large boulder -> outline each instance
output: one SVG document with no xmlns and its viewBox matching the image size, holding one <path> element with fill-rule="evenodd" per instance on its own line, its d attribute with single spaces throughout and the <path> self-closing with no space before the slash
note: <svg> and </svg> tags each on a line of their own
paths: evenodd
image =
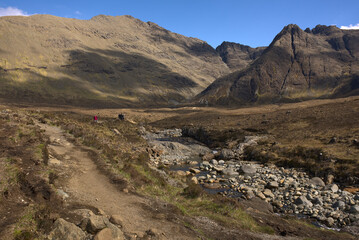
<svg viewBox="0 0 359 240">
<path fill-rule="evenodd" d="M 74 224 L 67 221 L 61 218 L 60 218 L 55 221 L 55 222 L 53 226 L 53 230 L 49 233 L 48 239 L 55 240 L 85 240 L 87 237 L 86 233 Z"/>
</svg>

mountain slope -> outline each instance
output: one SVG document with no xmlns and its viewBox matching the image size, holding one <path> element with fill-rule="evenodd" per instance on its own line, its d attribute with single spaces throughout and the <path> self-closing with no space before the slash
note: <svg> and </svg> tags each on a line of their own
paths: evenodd
<svg viewBox="0 0 359 240">
<path fill-rule="evenodd" d="M 252 48 L 246 45 L 230 42 L 224 42 L 216 48 L 217 53 L 218 52 L 222 59 L 228 66 L 232 71 L 242 70 L 255 60 L 262 54 L 266 47 L 262 47 Z"/>
<path fill-rule="evenodd" d="M 198 39 L 186 37 L 166 30 L 151 22 L 146 23 L 129 16 L 119 16 L 115 17 L 100 15 L 88 20 L 67 19 L 48 15 L 36 15 L 28 17 L 0 17 L 0 97 L 4 99 L 28 102 L 41 102 L 63 104 L 71 104 L 89 106 L 130 106 L 164 104 L 180 102 L 193 96 L 201 91 L 217 78 L 231 72 L 216 51 L 205 42 Z"/>
<path fill-rule="evenodd" d="M 232 73 L 215 81 L 205 90 L 196 97 L 196 101 L 207 104 L 246 104 L 252 102 L 296 101 L 314 98 L 346 96 L 359 93 L 359 30 L 341 30 L 333 26 L 323 26 L 319 25 L 313 29 L 302 30 L 297 26 L 292 24 L 285 27 L 275 38 L 269 47 L 246 69 Z"/>
</svg>

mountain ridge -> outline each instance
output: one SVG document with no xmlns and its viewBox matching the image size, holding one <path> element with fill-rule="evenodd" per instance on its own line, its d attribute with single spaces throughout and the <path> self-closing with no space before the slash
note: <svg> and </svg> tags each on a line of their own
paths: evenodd
<svg viewBox="0 0 359 240">
<path fill-rule="evenodd" d="M 341 30 L 333 26 L 325 26 L 319 25 L 310 31 L 304 31 L 294 24 L 289 24 L 276 36 L 272 42 L 263 52 L 249 67 L 218 79 L 194 99 L 199 103 L 219 105 L 242 104 L 284 101 L 299 101 L 308 99 L 336 97 L 357 94 L 357 90 L 359 71 L 359 31 Z"/>
<path fill-rule="evenodd" d="M 192 97 L 206 87 L 218 77 L 230 72 L 227 66 L 213 48 L 204 41 L 194 38 L 190 38 L 167 30 L 151 22 L 145 22 L 130 16 L 114 16 L 99 15 L 87 20 L 70 19 L 47 15 L 36 15 L 27 17 L 0 17 L 0 67 L 1 87 L 8 91 L 0 91 L 0 97 L 7 99 L 22 99 L 26 101 L 44 102 L 44 101 L 67 104 L 93 105 L 97 102 L 103 105 L 125 106 L 167 104 L 180 102 Z"/>
</svg>

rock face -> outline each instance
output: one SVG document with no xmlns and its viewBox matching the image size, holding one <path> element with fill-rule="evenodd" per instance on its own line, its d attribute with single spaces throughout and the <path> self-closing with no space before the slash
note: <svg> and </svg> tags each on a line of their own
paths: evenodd
<svg viewBox="0 0 359 240">
<path fill-rule="evenodd" d="M 0 35 L 5 37 L 0 38 L 0 48 L 7 51 L 0 51 L 0 76 L 2 80 L 0 84 L 0 97 L 17 100 L 36 102 L 45 102 L 61 104 L 84 105 L 90 106 L 95 103 L 100 106 L 117 106 L 159 104 L 174 104 L 193 96 L 204 89 L 217 78 L 231 72 L 215 49 L 202 40 L 186 37 L 169 31 L 151 22 L 143 22 L 130 16 L 108 16 L 102 15 L 96 16 L 89 20 L 81 20 L 57 17 L 49 15 L 34 15 L 27 17 L 13 16 L 0 18 Z"/>
<path fill-rule="evenodd" d="M 293 101 L 325 97 L 335 97 L 359 94 L 359 30 L 341 30 L 334 26 L 323 26 L 319 25 L 313 29 L 304 31 L 296 25 L 291 24 L 287 26 L 279 33 L 256 61 L 244 70 L 238 71 L 216 80 L 204 91 L 195 98 L 198 103 L 207 104 L 247 104 L 253 102 Z"/>
<path fill-rule="evenodd" d="M 251 48 L 251 47 L 244 45 L 236 43 L 230 42 L 223 42 L 221 45 L 216 48 L 216 50 L 219 54 L 224 62 L 228 65 L 229 68 L 233 71 L 241 70 L 245 68 L 260 56 L 263 52 L 266 47 Z"/>
</svg>

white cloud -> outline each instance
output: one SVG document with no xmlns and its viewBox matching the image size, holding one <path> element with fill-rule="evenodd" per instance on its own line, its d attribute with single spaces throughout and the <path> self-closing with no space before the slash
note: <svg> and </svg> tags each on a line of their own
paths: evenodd
<svg viewBox="0 0 359 240">
<path fill-rule="evenodd" d="M 22 10 L 15 7 L 9 7 L 5 8 L 0 8 L 0 17 L 3 16 L 28 16 L 28 14 Z"/>
<path fill-rule="evenodd" d="M 76 11 L 75 14 L 80 15 L 81 15 L 81 12 L 80 11 Z"/>
<path fill-rule="evenodd" d="M 359 23 L 358 23 L 355 25 L 350 24 L 349 26 L 341 26 L 340 29 L 347 30 L 359 29 Z"/>
</svg>

